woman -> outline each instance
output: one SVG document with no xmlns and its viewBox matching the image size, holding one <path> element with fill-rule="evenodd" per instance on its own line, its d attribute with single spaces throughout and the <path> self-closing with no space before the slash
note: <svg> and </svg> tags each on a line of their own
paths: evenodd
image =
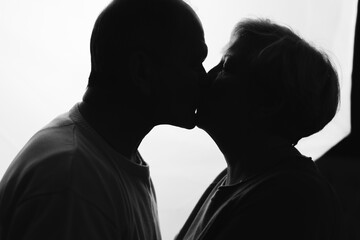
<svg viewBox="0 0 360 240">
<path fill-rule="evenodd" d="M 337 110 L 339 97 L 339 90 L 337 74 L 327 56 L 313 47 L 286 27 L 275 24 L 268 20 L 248 20 L 237 23 L 220 63 L 208 73 L 211 85 L 198 110 L 198 126 L 207 132 L 214 140 L 222 152 L 227 163 L 227 169 L 217 177 L 205 192 L 177 237 L 179 239 L 341 239 L 341 210 L 333 190 L 320 174 L 311 158 L 305 157 L 294 147 L 300 139 L 315 133 L 322 129 L 334 116 Z"/>
</svg>

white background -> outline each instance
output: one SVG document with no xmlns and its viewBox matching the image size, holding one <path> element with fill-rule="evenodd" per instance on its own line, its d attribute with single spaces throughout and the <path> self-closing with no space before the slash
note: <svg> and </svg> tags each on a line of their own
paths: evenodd
<svg viewBox="0 0 360 240">
<path fill-rule="evenodd" d="M 0 179 L 16 154 L 34 133 L 57 115 L 70 109 L 76 102 L 80 101 L 86 86 L 90 68 L 89 41 L 93 24 L 97 16 L 109 1 L 105 0 L 32 0 L 0 0 Z M 189 3 L 199 15 L 205 30 L 205 36 L 209 49 L 209 54 L 204 66 L 208 70 L 220 60 L 221 50 L 228 40 L 232 29 L 236 22 L 245 17 L 266 17 L 291 27 L 307 40 L 327 51 L 335 63 L 340 75 L 342 97 L 340 110 L 336 117 L 323 131 L 300 142 L 298 148 L 303 154 L 317 158 L 349 132 L 350 128 L 349 111 L 350 103 L 349 95 L 353 48 L 353 42 L 356 13 L 356 0 L 225 0 L 190 0 Z M 196 129 L 190 131 L 168 126 L 158 126 L 144 140 L 140 147 L 140 151 L 145 159 L 150 164 L 152 176 L 157 192 L 163 239 L 172 239 L 185 221 L 196 201 L 210 181 L 226 166 L 222 155 L 212 141 L 203 131 Z"/>
</svg>

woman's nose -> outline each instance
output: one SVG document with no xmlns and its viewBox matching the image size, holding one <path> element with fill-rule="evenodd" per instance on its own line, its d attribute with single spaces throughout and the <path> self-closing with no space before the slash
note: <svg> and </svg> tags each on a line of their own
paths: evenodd
<svg viewBox="0 0 360 240">
<path fill-rule="evenodd" d="M 211 69 L 207 74 L 207 80 L 209 85 L 212 85 L 217 77 L 222 68 L 222 64 L 220 61 L 220 63 Z"/>
</svg>

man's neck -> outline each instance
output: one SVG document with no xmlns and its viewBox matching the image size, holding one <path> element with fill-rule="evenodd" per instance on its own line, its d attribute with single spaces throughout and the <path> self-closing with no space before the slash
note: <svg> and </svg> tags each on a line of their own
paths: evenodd
<svg viewBox="0 0 360 240">
<path fill-rule="evenodd" d="M 85 119 L 96 132 L 116 151 L 128 158 L 129 160 L 134 161 L 137 159 L 137 150 L 144 137 L 149 133 L 153 126 L 146 123 L 143 118 L 137 115 L 132 111 L 125 107 L 123 108 L 109 104 L 97 104 L 85 102 L 81 102 L 79 108 L 81 113 Z"/>
</svg>

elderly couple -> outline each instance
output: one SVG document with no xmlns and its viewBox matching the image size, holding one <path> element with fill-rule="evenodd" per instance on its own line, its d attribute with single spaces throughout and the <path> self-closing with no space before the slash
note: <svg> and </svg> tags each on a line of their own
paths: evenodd
<svg viewBox="0 0 360 240">
<path fill-rule="evenodd" d="M 300 139 L 321 130 L 336 114 L 339 98 L 339 90 L 337 73 L 325 53 L 313 47 L 287 27 L 276 24 L 269 20 L 247 19 L 236 24 L 219 64 L 206 74 L 202 64 L 208 53 L 201 22 L 190 6 L 180 0 L 113 0 L 97 18 L 91 37 L 91 73 L 83 101 L 77 104 L 68 112 L 59 116 L 33 136 L 12 162 L 0 183 L 0 236 L 1 240 L 40 239 L 85 239 L 114 240 L 161 239 L 155 192 L 149 173 L 149 167 L 137 150 L 143 138 L 157 125 L 168 124 L 189 129 L 197 126 L 207 132 L 221 150 L 228 165 L 205 191 L 175 239 L 260 239 L 341 239 L 341 211 L 335 193 L 318 171 L 312 159 L 304 156 L 294 147 Z"/>
</svg>

